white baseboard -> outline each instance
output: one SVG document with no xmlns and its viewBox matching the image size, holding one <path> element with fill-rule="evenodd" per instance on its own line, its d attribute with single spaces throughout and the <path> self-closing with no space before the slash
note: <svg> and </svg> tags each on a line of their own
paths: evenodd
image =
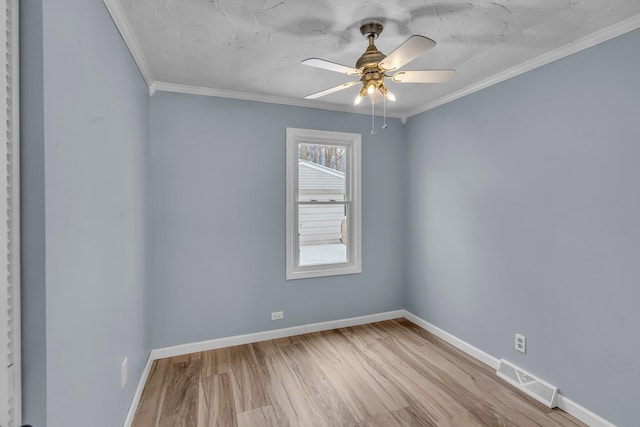
<svg viewBox="0 0 640 427">
<path fill-rule="evenodd" d="M 150 354 L 142 374 L 124 423 L 122 427 L 131 427 L 143 390 L 149 375 L 152 364 L 155 360 L 203 351 L 281 338 L 303 334 L 371 323 L 405 317 L 405 310 L 396 310 L 387 312 L 331 321 L 310 324 L 287 328 L 210 340 L 175 346 L 153 349 Z"/>
<path fill-rule="evenodd" d="M 497 370 L 500 360 L 466 342 L 443 330 L 425 320 L 406 310 L 404 310 L 403 318 L 404 317 L 450 344 L 492 368 Z M 616 427 L 615 425 L 559 393 L 557 399 L 558 408 L 573 416 L 591 427 Z"/>
<path fill-rule="evenodd" d="M 335 329 L 345 327 L 366 324 L 381 321 L 404 317 L 404 310 L 396 310 L 387 312 L 350 318 L 304 325 L 255 333 L 222 338 L 181 345 L 162 348 L 152 350 L 151 355 L 153 360 L 159 359 L 232 346 L 245 344 L 293 336 L 308 333 Z"/>
<path fill-rule="evenodd" d="M 154 360 L 150 354 L 148 358 L 144 368 L 131 404 L 127 413 L 123 427 L 129 427 L 131 426 L 138 406 L 142 395 L 143 390 L 147 380 Z"/>
<path fill-rule="evenodd" d="M 559 408 L 591 427 L 616 427 L 616 425 L 585 408 L 566 397 L 558 393 L 557 400 L 558 409 Z"/>
<path fill-rule="evenodd" d="M 158 359 L 177 356 L 197 352 L 293 336 L 308 333 L 323 331 L 399 318 L 405 318 L 469 355 L 492 368 L 497 370 L 499 363 L 499 359 L 458 338 L 425 320 L 406 310 L 397 310 L 357 317 L 310 324 L 287 328 L 210 340 L 187 344 L 156 349 L 152 350 L 142 375 L 125 421 L 124 427 L 130 427 L 138 405 L 153 362 Z M 559 393 L 557 400 L 558 407 L 591 427 L 616 427 L 615 425 Z"/>
<path fill-rule="evenodd" d="M 499 365 L 499 359 L 492 356 L 466 342 L 443 330 L 410 312 L 404 310 L 404 317 L 462 351 L 466 353 L 494 369 L 497 369 Z"/>
</svg>

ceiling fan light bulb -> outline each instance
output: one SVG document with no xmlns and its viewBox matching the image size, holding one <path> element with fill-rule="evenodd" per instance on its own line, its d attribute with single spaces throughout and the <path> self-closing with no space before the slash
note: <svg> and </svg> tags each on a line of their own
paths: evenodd
<svg viewBox="0 0 640 427">
<path fill-rule="evenodd" d="M 369 84 L 367 87 L 367 92 L 370 96 L 371 95 L 374 93 L 375 89 L 375 85 L 373 84 Z"/>
<path fill-rule="evenodd" d="M 390 101 L 396 101 L 396 97 L 395 96 L 392 92 L 387 90 L 385 94 L 386 99 L 388 99 Z"/>
<path fill-rule="evenodd" d="M 354 100 L 354 106 L 356 106 L 360 104 L 364 97 L 360 95 L 357 95 Z"/>
</svg>

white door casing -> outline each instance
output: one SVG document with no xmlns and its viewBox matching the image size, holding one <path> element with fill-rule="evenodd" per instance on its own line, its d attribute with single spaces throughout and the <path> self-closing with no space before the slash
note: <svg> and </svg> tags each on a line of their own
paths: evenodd
<svg viewBox="0 0 640 427">
<path fill-rule="evenodd" d="M 0 145 L 0 359 L 0 427 L 16 427 L 21 425 L 20 309 L 20 226 L 19 145 L 19 99 L 18 10 L 19 0 L 1 0 L 0 7 L 0 93 L 0 137 L 4 140 Z"/>
</svg>

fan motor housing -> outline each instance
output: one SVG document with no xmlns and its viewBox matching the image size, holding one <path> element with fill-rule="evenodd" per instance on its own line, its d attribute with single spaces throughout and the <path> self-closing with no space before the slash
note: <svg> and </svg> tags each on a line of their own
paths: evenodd
<svg viewBox="0 0 640 427">
<path fill-rule="evenodd" d="M 367 49 L 363 55 L 357 60 L 355 68 L 359 69 L 363 69 L 369 67 L 375 67 L 387 56 L 380 52 L 372 43 Z"/>
<path fill-rule="evenodd" d="M 367 86 L 369 82 L 374 82 L 378 83 L 382 81 L 384 77 L 383 75 L 377 67 L 373 67 L 371 68 L 367 68 L 363 70 L 362 81 L 364 86 Z"/>
</svg>

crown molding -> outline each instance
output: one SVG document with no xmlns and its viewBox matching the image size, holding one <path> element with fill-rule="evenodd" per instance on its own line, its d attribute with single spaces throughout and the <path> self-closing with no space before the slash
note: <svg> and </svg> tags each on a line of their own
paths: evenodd
<svg viewBox="0 0 640 427">
<path fill-rule="evenodd" d="M 351 106 L 340 105 L 319 101 L 212 88 L 163 82 L 155 80 L 135 35 L 118 0 L 103 0 L 117 28 L 122 36 L 149 88 L 149 94 L 153 95 L 156 91 L 160 91 L 218 97 L 317 109 L 366 115 L 370 113 Z M 590 34 L 582 38 L 564 45 L 558 48 L 471 85 L 416 107 L 395 113 L 389 112 L 386 117 L 400 119 L 402 123 L 406 124 L 407 119 L 421 113 L 453 101 L 568 56 L 626 33 L 640 28 L 640 15 L 636 15 L 625 20 Z"/>
<path fill-rule="evenodd" d="M 190 94 L 243 100 L 307 108 L 320 109 L 341 112 L 346 112 L 355 114 L 370 115 L 370 111 L 364 111 L 351 106 L 347 106 L 321 102 L 311 100 L 277 96 L 211 88 L 156 81 L 154 84 L 154 92 L 159 91 Z M 396 118 L 400 119 L 404 116 L 398 113 L 393 113 L 387 112 L 387 118 Z M 377 113 L 376 116 L 382 117 L 382 114 Z"/>
<path fill-rule="evenodd" d="M 486 79 L 407 111 L 405 117 L 405 119 L 437 107 L 486 88 L 524 73 L 540 67 L 611 39 L 626 33 L 640 28 L 640 14 L 632 17 L 613 25 L 597 31 L 530 60 L 494 75 Z"/>
<path fill-rule="evenodd" d="M 400 119 L 402 123 L 406 124 L 407 119 L 421 113 L 453 101 L 522 74 L 568 56 L 599 44 L 626 33 L 640 28 L 640 15 L 636 15 L 623 21 L 597 31 L 575 41 L 562 46 L 483 80 L 414 108 L 397 113 L 391 113 L 386 116 Z M 352 107 L 307 100 L 256 94 L 244 92 L 231 91 L 160 82 L 155 82 L 155 90 L 203 95 L 248 100 L 302 107 L 321 109 L 359 114 L 369 114 L 365 112 L 356 110 Z"/>
<path fill-rule="evenodd" d="M 154 91 L 155 81 L 149 65 L 144 56 L 141 48 L 122 7 L 118 0 L 103 0 L 106 7 L 122 37 L 131 54 L 149 89 L 150 96 Z"/>
</svg>

